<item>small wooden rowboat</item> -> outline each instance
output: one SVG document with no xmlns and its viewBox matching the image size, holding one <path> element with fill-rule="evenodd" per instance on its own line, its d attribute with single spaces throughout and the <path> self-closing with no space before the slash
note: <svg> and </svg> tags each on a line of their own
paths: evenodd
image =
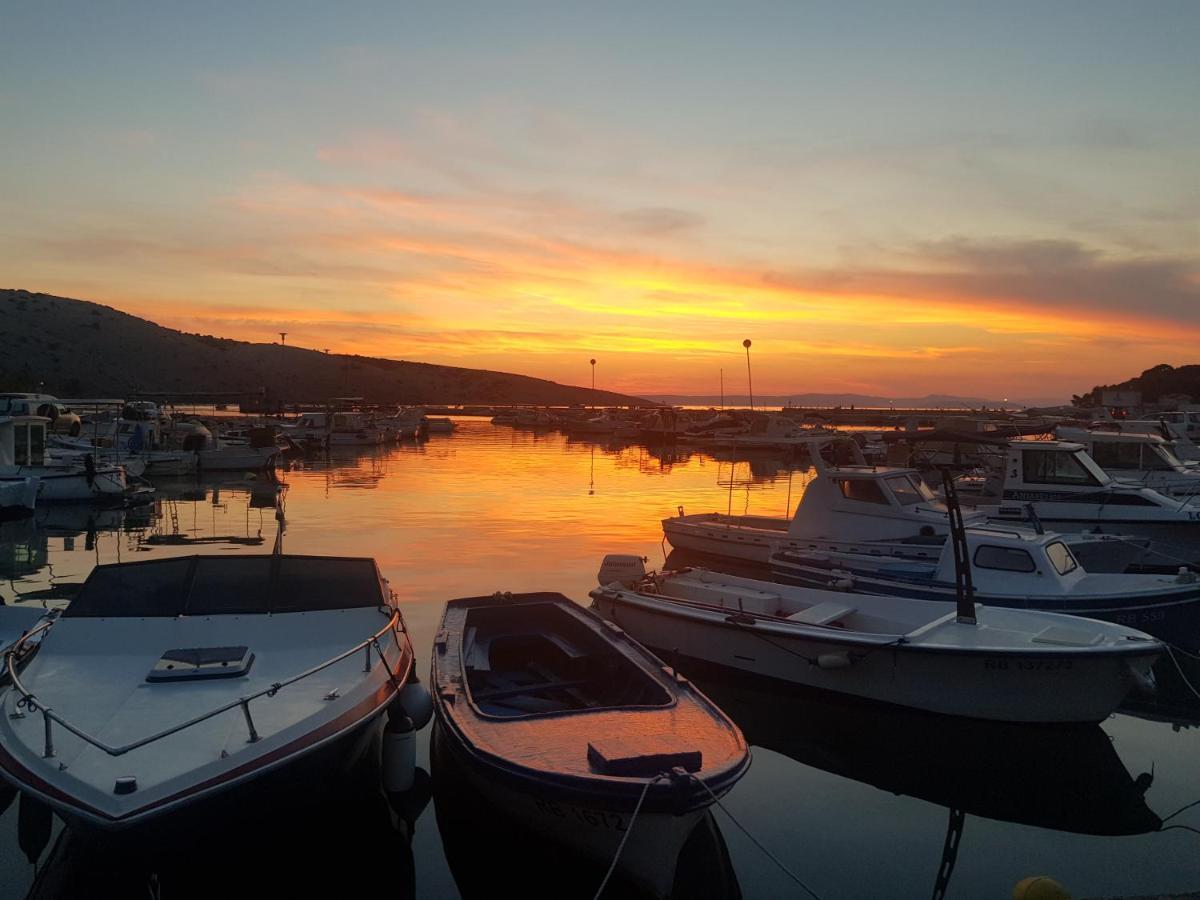
<svg viewBox="0 0 1200 900">
<path fill-rule="evenodd" d="M 432 682 L 439 743 L 453 755 L 476 790 L 535 831 L 606 863 L 615 857 L 627 831 L 634 832 L 621 851 L 619 867 L 624 877 L 660 896 L 669 890 L 675 872 L 662 861 L 674 859 L 707 808 L 741 778 L 751 762 L 747 745 L 738 727 L 699 691 L 626 634 L 558 593 L 536 593 L 459 599 L 448 603 L 433 650 Z"/>
</svg>

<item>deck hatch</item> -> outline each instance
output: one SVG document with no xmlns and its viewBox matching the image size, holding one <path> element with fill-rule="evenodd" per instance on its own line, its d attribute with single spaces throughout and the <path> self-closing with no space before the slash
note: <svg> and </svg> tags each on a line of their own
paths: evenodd
<svg viewBox="0 0 1200 900">
<path fill-rule="evenodd" d="M 688 744 L 673 734 L 663 733 L 644 735 L 623 734 L 611 739 L 598 739 L 589 741 L 587 751 L 589 763 L 598 772 L 605 775 L 631 777 L 649 777 L 677 767 L 689 772 L 699 771 L 702 766 L 702 751 Z"/>
<path fill-rule="evenodd" d="M 226 646 L 222 647 L 177 648 L 166 650 L 146 676 L 147 682 L 168 682 L 240 677 L 248 673 L 256 656 L 245 646 Z"/>
</svg>

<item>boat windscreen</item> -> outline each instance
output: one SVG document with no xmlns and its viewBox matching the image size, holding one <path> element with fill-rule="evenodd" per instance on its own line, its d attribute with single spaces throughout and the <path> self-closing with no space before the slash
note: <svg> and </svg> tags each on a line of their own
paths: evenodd
<svg viewBox="0 0 1200 900">
<path fill-rule="evenodd" d="M 273 613 L 376 607 L 385 603 L 374 562 L 366 558 L 279 557 L 265 556 L 225 556 L 217 557 L 185 557 L 147 562 L 96 567 L 62 616 L 67 617 L 172 617 L 182 615 L 207 615 Z"/>
</svg>

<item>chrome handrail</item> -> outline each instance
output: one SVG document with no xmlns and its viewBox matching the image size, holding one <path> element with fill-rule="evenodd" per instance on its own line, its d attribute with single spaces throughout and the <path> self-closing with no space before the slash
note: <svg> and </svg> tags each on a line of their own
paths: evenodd
<svg viewBox="0 0 1200 900">
<path fill-rule="evenodd" d="M 282 689 L 329 667 L 366 648 L 366 661 L 364 672 L 371 672 L 371 647 L 375 646 L 391 680 L 398 689 L 397 675 L 388 663 L 379 642 L 380 637 L 390 630 L 397 648 L 403 654 L 397 627 L 400 622 L 400 610 L 394 609 L 388 623 L 371 636 L 345 651 L 284 681 L 276 682 L 264 689 L 233 701 L 178 725 L 131 743 L 118 747 L 108 745 L 65 720 L 25 688 L 18 677 L 14 660 L 20 650 L 27 645 L 29 639 L 53 625 L 56 620 L 46 622 L 27 633 L 5 653 L 5 666 L 15 692 L 22 696 L 17 702 L 18 714 L 22 707 L 32 712 L 41 712 L 44 720 L 45 734 L 43 758 L 52 758 L 54 754 L 51 723 L 56 723 L 87 743 L 114 757 L 120 756 L 177 733 L 240 706 L 245 718 L 249 736 L 247 743 L 254 743 L 260 739 L 250 714 L 249 703 L 263 696 L 272 697 Z"/>
</svg>

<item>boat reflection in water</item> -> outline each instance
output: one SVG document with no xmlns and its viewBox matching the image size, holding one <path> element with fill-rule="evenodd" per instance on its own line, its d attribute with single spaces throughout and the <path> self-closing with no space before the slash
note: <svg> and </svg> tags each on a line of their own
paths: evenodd
<svg viewBox="0 0 1200 900">
<path fill-rule="evenodd" d="M 64 897 L 112 898 L 171 897 L 210 900 L 215 897 L 308 897 L 324 884 L 337 885 L 336 896 L 377 897 L 402 900 L 416 897 L 415 868 L 411 844 L 415 822 L 429 799 L 430 775 L 419 769 L 413 788 L 394 806 L 381 790 L 376 741 L 374 760 L 369 757 L 349 775 L 331 780 L 314 771 L 301 779 L 287 779 L 256 795 L 256 804 L 229 804 L 201 818 L 189 817 L 168 828 L 109 833 L 63 829 L 45 857 L 25 900 Z"/>
<path fill-rule="evenodd" d="M 544 835 L 534 832 L 500 806 L 490 803 L 472 787 L 468 776 L 446 747 L 446 736 L 435 721 L 432 734 L 431 761 L 434 805 L 445 856 L 463 900 L 491 900 L 505 886 L 519 886 L 521 900 L 593 898 L 605 875 L 606 866 L 560 842 L 549 843 Z M 654 879 L 671 885 L 669 893 L 652 895 L 615 872 L 602 895 L 607 898 L 697 900 L 739 900 L 742 895 L 724 839 L 711 811 L 704 813 L 675 859 L 663 859 L 661 877 Z M 636 822 L 629 841 L 637 841 Z"/>
<path fill-rule="evenodd" d="M 740 725 L 750 745 L 771 750 L 806 765 L 896 794 L 914 797 L 950 809 L 946 836 L 933 895 L 939 898 L 949 885 L 967 815 L 1086 835 L 1132 835 L 1158 831 L 1163 823 L 1143 798 L 1153 779 L 1151 772 L 1132 776 L 1116 752 L 1108 735 L 1098 725 L 1025 725 L 941 716 L 800 687 L 787 694 L 752 677 L 699 661 L 680 658 L 680 668 Z"/>
</svg>

